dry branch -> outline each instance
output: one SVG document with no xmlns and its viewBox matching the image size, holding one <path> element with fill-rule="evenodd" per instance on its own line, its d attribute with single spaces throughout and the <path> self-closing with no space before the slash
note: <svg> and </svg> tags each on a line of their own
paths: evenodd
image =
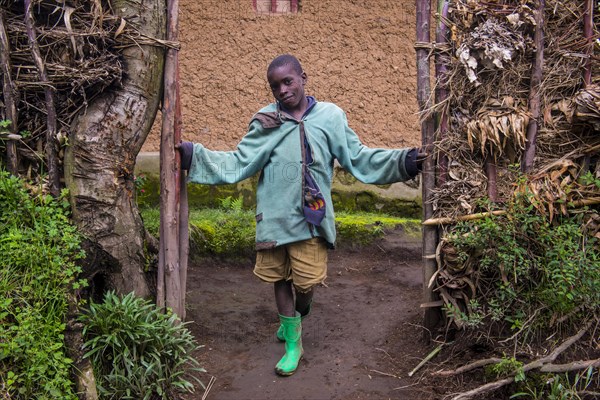
<svg viewBox="0 0 600 400">
<path fill-rule="evenodd" d="M 431 375 L 445 377 L 459 375 L 472 370 L 486 366 L 492 364 L 497 364 L 503 360 L 499 358 L 488 358 L 486 359 L 478 360 L 469 364 L 467 364 L 454 370 L 443 370 L 435 372 Z"/>
<path fill-rule="evenodd" d="M 436 91 L 435 91 L 438 114 L 437 118 L 438 122 L 437 132 L 438 140 L 443 140 L 447 133 L 449 125 L 449 114 L 447 98 L 449 97 L 447 84 L 448 78 L 449 54 L 448 16 L 449 4 L 448 0 L 438 0 L 438 20 L 436 30 L 435 62 L 436 82 Z M 443 185 L 447 180 L 448 158 L 446 154 L 440 153 L 438 157 L 437 178 L 437 185 Z"/>
<path fill-rule="evenodd" d="M 60 176 L 58 166 L 58 153 L 55 147 L 55 140 L 57 132 L 57 119 L 53 88 L 49 85 L 45 85 L 44 87 L 47 131 L 46 136 L 45 151 L 48 176 L 48 184 L 50 193 L 55 197 L 58 197 L 60 193 Z M 39 80 L 45 84 L 48 80 L 45 64 L 42 58 L 37 38 L 32 9 L 32 0 L 25 0 L 25 23 L 32 56 L 38 72 Z"/>
<path fill-rule="evenodd" d="M 504 379 L 488 383 L 479 387 L 466 392 L 460 394 L 452 398 L 452 400 L 465 400 L 473 398 L 475 396 L 492 391 L 509 384 L 514 382 L 515 377 L 504 378 Z"/>
<path fill-rule="evenodd" d="M 506 214 L 506 210 L 494 210 L 496 211 L 487 212 L 465 215 L 453 218 L 450 217 L 446 218 L 434 218 L 426 220 L 422 224 L 426 226 L 438 225 L 453 224 L 458 222 L 476 220 L 492 216 L 498 216 Z"/>
<path fill-rule="evenodd" d="M 536 149 L 538 130 L 541 124 L 540 118 L 541 102 L 541 88 L 543 71 L 544 55 L 544 16 L 545 0 L 538 0 L 538 7 L 534 14 L 536 22 L 534 39 L 535 53 L 534 63 L 532 67 L 530 92 L 529 99 L 529 109 L 531 116 L 527 130 L 527 140 L 524 157 L 522 164 L 522 171 L 529 172 L 533 166 Z"/>
<path fill-rule="evenodd" d="M 592 81 L 592 58 L 594 46 L 593 35 L 593 24 L 594 2 L 593 0 L 585 0 L 584 10 L 585 9 L 583 17 L 584 21 L 584 34 L 587 44 L 587 49 L 586 53 L 588 58 L 585 63 L 585 67 L 583 73 L 583 78 L 585 86 L 591 85 Z"/>
<path fill-rule="evenodd" d="M 2 84 L 5 113 L 5 118 L 11 121 L 10 134 L 16 134 L 18 123 L 17 119 L 18 117 L 15 98 L 18 94 L 11 76 L 10 45 L 5 24 L 6 19 L 4 10 L 0 10 L 0 62 L 2 70 L 3 80 Z M 7 169 L 11 174 L 16 175 L 18 171 L 18 161 L 16 147 L 16 143 L 10 139 L 7 144 L 7 157 L 8 161 Z"/>
<path fill-rule="evenodd" d="M 593 360 L 582 360 L 564 364 L 548 364 L 540 367 L 540 372 L 556 373 L 560 373 L 579 370 L 583 370 L 591 367 L 596 368 L 600 367 L 600 358 Z"/>
</svg>

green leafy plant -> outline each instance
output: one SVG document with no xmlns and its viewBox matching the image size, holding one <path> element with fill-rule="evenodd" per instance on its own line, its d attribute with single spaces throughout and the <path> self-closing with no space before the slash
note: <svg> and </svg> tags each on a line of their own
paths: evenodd
<svg viewBox="0 0 600 400">
<path fill-rule="evenodd" d="M 594 185 L 596 188 L 600 188 L 600 178 L 596 177 L 591 171 L 587 171 L 586 173 L 582 175 L 579 179 L 580 184 L 584 186 Z"/>
<path fill-rule="evenodd" d="M 472 298 L 467 306 L 468 311 L 464 312 L 457 307 L 451 304 L 444 304 L 444 310 L 448 316 L 452 317 L 456 321 L 470 327 L 475 327 L 479 326 L 483 323 L 485 316 L 480 305 L 478 301 Z"/>
<path fill-rule="evenodd" d="M 526 398 L 534 400 L 582 400 L 581 395 L 587 391 L 592 385 L 598 381 L 598 372 L 591 367 L 584 371 L 573 375 L 565 374 L 560 374 L 540 375 L 538 379 L 526 381 L 523 390 L 514 394 L 509 398 Z"/>
<path fill-rule="evenodd" d="M 551 221 L 538 213 L 526 195 L 508 204 L 508 211 L 505 215 L 469 222 L 459 223 L 451 235 L 446 238 L 457 251 L 460 264 L 468 262 L 476 266 L 480 284 L 477 293 L 485 293 L 485 297 L 477 299 L 481 306 L 479 312 L 496 320 L 503 318 L 512 330 L 524 330 L 526 321 L 530 321 L 533 313 L 540 313 L 534 324 L 539 328 L 553 317 L 566 315 L 576 309 L 597 309 L 600 305 L 600 282 L 597 278 L 600 274 L 600 252 L 594 244 L 595 239 L 584 234 L 580 216 L 558 217 Z"/>
<path fill-rule="evenodd" d="M 64 342 L 64 335 L 66 315 L 73 287 L 85 284 L 75 280 L 80 270 L 76 263 L 84 255 L 80 247 L 80 237 L 68 218 L 69 205 L 65 190 L 57 200 L 48 195 L 30 193 L 23 182 L 5 172 L 0 171 L 0 281 L 0 384 L 12 399 L 76 399 L 70 378 L 72 361 L 67 357 Z"/>
<path fill-rule="evenodd" d="M 239 196 L 238 198 L 232 198 L 231 196 L 227 196 L 226 198 L 220 199 L 221 207 L 221 208 L 227 211 L 236 212 L 242 212 L 243 210 L 243 197 Z"/>
<path fill-rule="evenodd" d="M 86 357 L 90 359 L 93 365 L 99 393 L 104 399 L 173 399 L 177 393 L 194 391 L 193 381 L 203 385 L 193 374 L 204 371 L 192 354 L 199 348 L 185 323 L 179 322 L 175 314 L 165 314 L 152 303 L 131 294 L 121 297 L 112 292 L 107 292 L 102 303 L 91 303 L 88 312 L 82 315 L 81 320 L 85 325 L 84 330 Z"/>
<path fill-rule="evenodd" d="M 523 363 L 517 360 L 513 357 L 508 357 L 504 356 L 501 361 L 488 367 L 485 371 L 489 374 L 493 374 L 494 378 L 503 378 L 510 375 L 515 375 L 515 382 L 521 382 L 526 379 L 525 374 L 523 368 Z"/>
<path fill-rule="evenodd" d="M 144 188 L 147 178 L 144 174 L 134 175 L 134 183 L 136 190 L 136 195 L 139 196 L 146 192 Z"/>
</svg>

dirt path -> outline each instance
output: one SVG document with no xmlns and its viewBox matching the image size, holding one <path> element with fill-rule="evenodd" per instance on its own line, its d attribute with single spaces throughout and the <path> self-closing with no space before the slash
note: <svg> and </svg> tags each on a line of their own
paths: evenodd
<svg viewBox="0 0 600 400">
<path fill-rule="evenodd" d="M 422 320 L 419 305 L 421 294 L 420 239 L 408 237 L 399 232 L 389 235 L 376 245 L 360 249 L 340 249 L 331 251 L 327 287 L 318 287 L 312 314 L 303 322 L 305 355 L 295 375 L 283 379 L 274 373 L 274 366 L 283 353 L 283 346 L 274 336 L 278 323 L 271 285 L 261 283 L 252 273 L 253 262 L 235 263 L 208 261 L 192 266 L 188 279 L 188 320 L 195 321 L 190 327 L 200 343 L 205 345 L 199 355 L 200 362 L 210 374 L 202 378 L 206 382 L 211 375 L 217 378 L 207 398 L 212 400 L 325 399 L 438 399 L 431 389 L 418 385 L 406 375 L 430 349 L 420 340 L 421 330 L 416 326 Z M 187 399 L 202 399 L 201 391 Z"/>
</svg>

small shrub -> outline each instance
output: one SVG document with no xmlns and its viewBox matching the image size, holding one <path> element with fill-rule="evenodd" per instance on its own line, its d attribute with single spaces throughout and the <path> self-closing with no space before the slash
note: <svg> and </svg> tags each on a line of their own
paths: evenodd
<svg viewBox="0 0 600 400">
<path fill-rule="evenodd" d="M 525 380 L 525 374 L 523 368 L 523 363 L 517 360 L 513 357 L 508 358 L 504 356 L 501 361 L 495 364 L 491 365 L 486 368 L 486 372 L 488 375 L 492 375 L 494 379 L 505 378 L 505 377 L 515 375 L 515 382 L 521 382 Z"/>
<path fill-rule="evenodd" d="M 582 229 L 583 213 L 556 217 L 552 220 L 538 213 L 525 195 L 510 203 L 506 215 L 457 224 L 454 231 L 446 238 L 457 251 L 457 262 L 476 266 L 479 279 L 478 293 L 485 293 L 485 297 L 475 299 L 482 305 L 478 312 L 495 320 L 504 320 L 512 330 L 521 330 L 534 313 L 539 313 L 531 327 L 542 328 L 552 319 L 568 314 L 577 309 L 597 310 L 600 305 L 600 252 L 595 244 L 596 238 L 586 236 Z"/>
<path fill-rule="evenodd" d="M 121 298 L 109 291 L 101 304 L 91 303 L 87 314 L 82 315 L 81 320 L 84 324 L 85 356 L 91 360 L 96 378 L 98 391 L 101 397 L 107 399 L 173 399 L 178 392 L 193 392 L 194 386 L 190 380 L 203 384 L 192 375 L 195 372 L 203 372 L 192 353 L 199 348 L 185 323 L 179 323 L 175 314 L 166 315 L 151 302 L 129 294 Z"/>
</svg>

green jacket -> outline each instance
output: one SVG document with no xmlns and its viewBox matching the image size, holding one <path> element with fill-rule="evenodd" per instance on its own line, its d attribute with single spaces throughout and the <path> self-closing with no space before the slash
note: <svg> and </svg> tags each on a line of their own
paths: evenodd
<svg viewBox="0 0 600 400">
<path fill-rule="evenodd" d="M 333 246 L 336 238 L 335 220 L 331 196 L 331 185 L 334 169 L 334 159 L 338 160 L 341 166 L 363 183 L 386 184 L 411 179 L 417 171 L 407 171 L 406 165 L 410 164 L 406 159 L 410 149 L 385 149 L 369 148 L 363 145 L 353 130 L 349 127 L 344 111 L 332 103 L 317 102 L 309 113 L 299 121 L 279 110 L 276 102 L 264 107 L 251 120 L 248 131 L 234 151 L 212 151 L 195 142 L 188 182 L 214 185 L 235 183 L 260 173 L 257 190 L 256 223 L 256 248 L 260 250 L 320 236 Z M 307 166 L 312 176 L 319 186 L 326 202 L 325 218 L 318 227 L 306 223 L 303 212 L 302 169 L 302 155 L 301 136 L 304 130 L 312 155 L 313 162 Z"/>
</svg>

